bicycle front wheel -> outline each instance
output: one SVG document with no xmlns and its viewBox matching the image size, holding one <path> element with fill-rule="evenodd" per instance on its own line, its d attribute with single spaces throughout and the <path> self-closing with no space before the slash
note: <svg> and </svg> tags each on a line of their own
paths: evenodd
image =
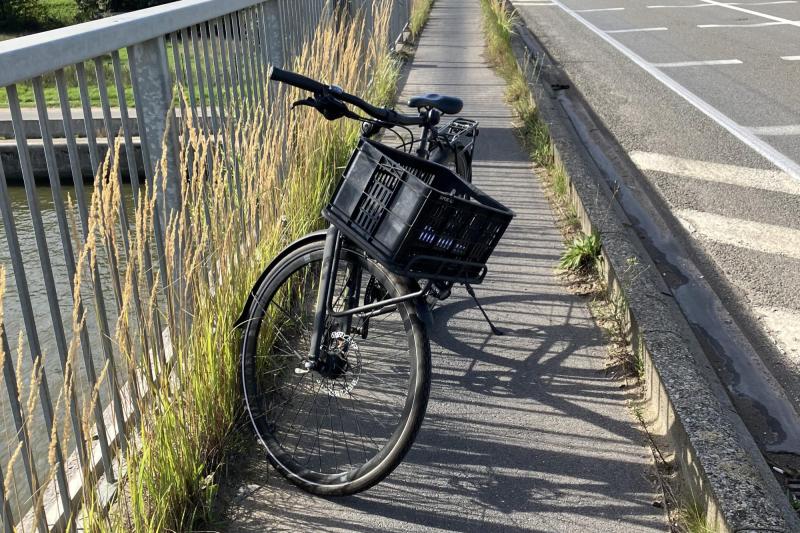
<svg viewBox="0 0 800 533">
<path fill-rule="evenodd" d="M 324 239 L 298 248 L 274 266 L 257 288 L 245 326 L 242 355 L 243 388 L 250 419 L 272 465 L 291 482 L 311 493 L 328 496 L 352 494 L 367 489 L 384 478 L 400 463 L 412 444 L 424 416 L 430 386 L 430 350 L 426 332 L 414 301 L 406 301 L 381 310 L 368 318 L 328 319 L 324 335 L 327 359 L 316 369 L 308 371 L 302 364 L 307 360 L 322 262 Z M 408 282 L 394 275 L 359 251 L 343 246 L 335 282 L 334 308 L 338 310 L 411 293 Z"/>
</svg>

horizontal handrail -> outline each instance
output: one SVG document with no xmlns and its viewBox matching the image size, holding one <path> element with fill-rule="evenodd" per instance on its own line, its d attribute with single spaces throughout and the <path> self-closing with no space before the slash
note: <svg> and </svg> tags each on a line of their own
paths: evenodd
<svg viewBox="0 0 800 533">
<path fill-rule="evenodd" d="M 262 0 L 182 0 L 176 2 L 97 20 L 0 42 L 0 88 L 23 81 L 145 41 L 262 3 Z"/>
</svg>

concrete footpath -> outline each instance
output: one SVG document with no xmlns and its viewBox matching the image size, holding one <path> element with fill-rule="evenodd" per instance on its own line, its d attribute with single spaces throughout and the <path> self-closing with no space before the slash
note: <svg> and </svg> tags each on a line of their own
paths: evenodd
<svg viewBox="0 0 800 533">
<path fill-rule="evenodd" d="M 626 392 L 605 374 L 606 353 L 601 332 L 592 320 L 584 300 L 565 291 L 553 273 L 563 248 L 562 238 L 527 155 L 513 133 L 511 111 L 503 99 L 504 83 L 485 63 L 479 0 L 437 0 L 413 61 L 401 102 L 416 93 L 437 92 L 464 98 L 464 116 L 482 122 L 474 170 L 476 184 L 515 211 L 517 215 L 489 264 L 489 273 L 477 292 L 490 315 L 507 334 L 494 337 L 462 288 L 435 310 L 431 341 L 433 356 L 433 385 L 427 415 L 416 443 L 401 466 L 385 481 L 361 495 L 336 499 L 314 498 L 294 488 L 272 471 L 259 449 L 248 464 L 237 466 L 236 484 L 222 488 L 226 518 L 217 530 L 237 532 L 274 531 L 528 531 L 601 532 L 667 531 L 663 510 L 652 506 L 659 498 L 650 451 L 626 404 Z"/>
</svg>

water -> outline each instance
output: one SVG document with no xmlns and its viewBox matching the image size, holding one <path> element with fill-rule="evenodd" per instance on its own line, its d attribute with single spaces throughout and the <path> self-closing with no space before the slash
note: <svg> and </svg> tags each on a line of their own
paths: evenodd
<svg viewBox="0 0 800 533">
<path fill-rule="evenodd" d="M 20 186 L 10 186 L 9 190 L 37 331 L 42 352 L 43 367 L 53 404 L 58 401 L 63 382 L 62 366 L 56 343 L 54 321 L 50 312 L 37 245 L 24 188 Z M 0 262 L 6 269 L 6 292 L 4 300 L 4 322 L 12 353 L 7 355 L 12 358 L 21 388 L 20 393 L 22 406 L 28 402 L 32 369 L 32 361 L 4 227 L 0 226 Z M 72 319 L 73 301 L 51 188 L 38 186 L 37 193 L 67 344 L 72 337 Z M 6 476 L 8 461 L 18 442 L 15 432 L 5 380 L 0 382 L 0 463 Z M 44 424 L 41 406 L 37 401 L 30 416 L 32 452 L 41 480 L 47 472 L 48 438 Z M 95 368 L 99 374 L 105 363 L 98 331 L 93 294 L 88 283 L 83 282 L 82 293 Z M 113 290 L 111 273 L 105 250 L 98 250 L 98 267 L 112 338 L 118 310 Z M 11 494 L 12 504 L 17 520 L 29 506 L 29 493 L 21 459 L 17 459 L 13 471 L 13 485 L 7 488 Z M 75 387 L 79 406 L 89 390 L 82 354 L 79 349 L 76 358 L 78 379 Z M 79 246 L 74 237 L 83 234 L 76 204 L 68 217 L 70 221 L 74 255 L 78 255 Z M 132 188 L 125 186 L 123 196 L 129 212 L 132 212 Z M 19 365 L 17 357 L 17 338 L 22 331 L 25 344 Z M 63 198 L 69 197 L 76 203 L 74 187 L 62 186 Z M 65 426 L 69 435 L 72 427 L 64 425 L 63 406 L 59 416 L 59 434 Z M 101 391 L 102 406 L 108 405 L 108 386 Z M 85 186 L 87 200 L 92 196 L 92 186 Z M 70 453 L 74 448 L 74 442 L 67 442 Z M 89 275 L 85 269 L 84 280 Z"/>
</svg>

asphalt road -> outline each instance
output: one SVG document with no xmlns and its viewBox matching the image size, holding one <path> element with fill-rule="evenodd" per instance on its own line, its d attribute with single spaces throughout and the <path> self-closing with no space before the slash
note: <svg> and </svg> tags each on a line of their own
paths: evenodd
<svg viewBox="0 0 800 533">
<path fill-rule="evenodd" d="M 709 0 L 518 0 L 512 1 L 528 27 L 566 70 L 574 84 L 641 170 L 673 217 L 676 232 L 699 252 L 698 262 L 723 298 L 796 402 L 800 403 L 800 228 L 800 4 L 795 0 L 752 0 L 728 3 Z"/>
<path fill-rule="evenodd" d="M 503 101 L 505 84 L 483 60 L 483 33 L 472 23 L 481 17 L 478 0 L 437 0 L 413 60 L 401 101 L 414 94 L 439 91 L 465 98 L 463 116 L 481 120 L 474 167 L 476 184 L 517 213 L 490 261 L 488 277 L 476 290 L 491 317 L 507 334 L 495 337 L 462 287 L 434 311 L 434 324 L 429 330 L 433 360 L 432 393 L 420 434 L 404 462 L 386 480 L 364 493 L 348 498 L 315 499 L 286 484 L 267 464 L 260 450 L 248 454 L 248 460 L 234 466 L 234 486 L 221 489 L 228 520 L 215 529 L 231 532 L 266 531 L 343 531 L 596 532 L 652 532 L 668 530 L 663 510 L 652 504 L 660 498 L 653 476 L 652 455 L 626 403 L 627 391 L 606 374 L 607 355 L 602 334 L 581 298 L 567 292 L 553 273 L 564 246 L 547 199 L 514 132 L 512 111 Z"/>
</svg>

